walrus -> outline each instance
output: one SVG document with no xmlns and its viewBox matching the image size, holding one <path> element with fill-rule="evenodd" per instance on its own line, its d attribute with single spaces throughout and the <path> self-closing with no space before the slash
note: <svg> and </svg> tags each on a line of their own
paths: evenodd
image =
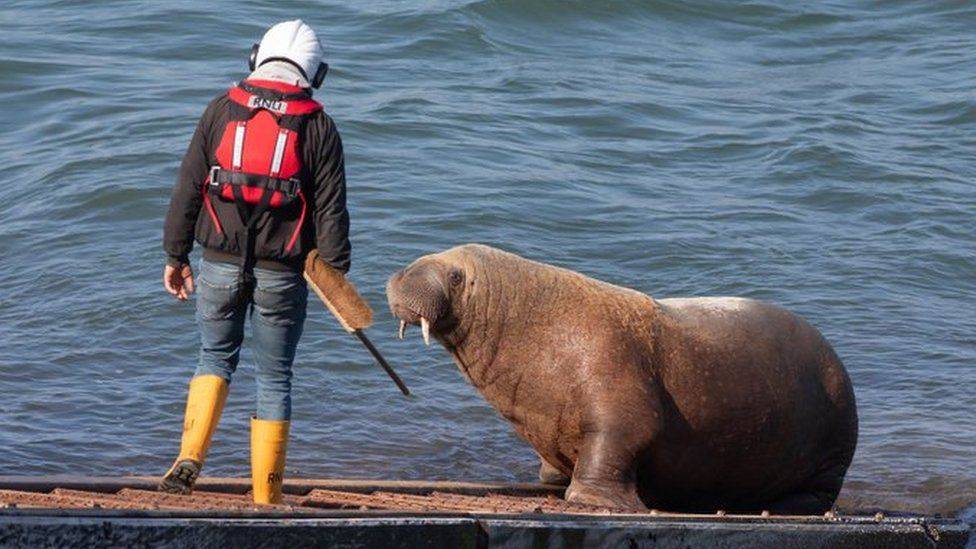
<svg viewBox="0 0 976 549">
<path fill-rule="evenodd" d="M 565 497 L 569 501 L 629 510 L 657 509 L 690 512 L 771 512 L 779 514 L 820 514 L 832 508 L 854 453 L 858 431 L 854 393 L 844 366 L 823 336 L 802 318 L 780 307 L 751 299 L 726 297 L 660 299 L 482 245 L 468 244 L 420 258 L 388 279 L 387 292 L 391 312 L 400 320 L 401 339 L 406 325 L 420 325 L 425 341 L 433 337 L 446 348 L 464 375 L 538 453 L 542 480 L 568 484 Z"/>
</svg>

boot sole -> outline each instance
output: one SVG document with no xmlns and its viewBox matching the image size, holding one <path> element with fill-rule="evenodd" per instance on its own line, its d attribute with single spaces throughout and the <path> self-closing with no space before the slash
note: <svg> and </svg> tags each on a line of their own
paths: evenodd
<svg viewBox="0 0 976 549">
<path fill-rule="evenodd" d="M 158 486 L 158 490 L 164 492 L 173 494 L 186 495 L 191 494 L 194 485 L 202 467 L 199 463 L 193 460 L 183 460 L 178 463 L 167 473 Z"/>
</svg>

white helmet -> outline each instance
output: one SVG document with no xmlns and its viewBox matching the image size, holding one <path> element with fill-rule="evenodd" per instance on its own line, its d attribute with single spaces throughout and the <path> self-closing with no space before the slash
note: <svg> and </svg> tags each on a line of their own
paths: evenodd
<svg viewBox="0 0 976 549">
<path fill-rule="evenodd" d="M 318 88 L 321 84 L 328 70 L 328 65 L 322 61 L 323 55 L 322 48 L 314 30 L 300 19 L 283 22 L 274 25 L 265 33 L 260 43 L 253 45 L 249 62 L 249 66 L 252 71 L 265 62 L 275 60 L 288 62 L 298 68 L 313 87 Z"/>
</svg>

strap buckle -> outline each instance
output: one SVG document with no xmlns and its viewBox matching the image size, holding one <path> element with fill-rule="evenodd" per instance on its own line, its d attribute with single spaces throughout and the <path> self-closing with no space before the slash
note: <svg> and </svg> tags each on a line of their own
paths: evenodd
<svg viewBox="0 0 976 549">
<path fill-rule="evenodd" d="M 220 170 L 220 166 L 216 165 L 210 168 L 209 177 L 209 182 L 210 188 L 213 192 L 218 189 L 220 185 L 217 181 L 217 175 Z"/>
<path fill-rule="evenodd" d="M 263 175 L 224 170 L 218 165 L 210 167 L 209 178 L 209 189 L 213 192 L 219 192 L 222 185 L 226 183 L 233 187 L 244 186 L 261 188 L 269 192 L 279 192 L 291 199 L 301 194 L 301 180 L 293 177 L 286 179 Z"/>
<path fill-rule="evenodd" d="M 296 197 L 301 190 L 301 180 L 294 178 L 286 179 L 279 179 L 280 183 L 277 190 L 282 193 L 290 199 Z"/>
</svg>

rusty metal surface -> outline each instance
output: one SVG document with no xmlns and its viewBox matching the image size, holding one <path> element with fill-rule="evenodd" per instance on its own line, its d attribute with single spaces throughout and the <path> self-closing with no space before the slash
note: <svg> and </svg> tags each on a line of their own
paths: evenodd
<svg viewBox="0 0 976 549">
<path fill-rule="evenodd" d="M 434 491 L 424 495 L 386 491 L 375 491 L 369 494 L 323 489 L 314 489 L 304 496 L 286 495 L 283 505 L 255 505 L 248 494 L 238 494 L 197 490 L 192 495 L 184 496 L 145 490 L 138 488 L 123 488 L 114 493 L 107 493 L 103 491 L 56 488 L 47 493 L 22 490 L 0 490 L 0 504 L 26 508 L 71 509 L 192 510 L 226 510 L 230 511 L 269 510 L 300 513 L 320 509 L 360 509 L 426 512 L 454 512 L 488 514 L 610 514 L 609 510 L 597 507 L 575 504 L 550 496 L 516 496 L 490 493 L 480 496 Z"/>
<path fill-rule="evenodd" d="M 430 482 L 298 480 L 288 484 L 283 505 L 255 505 L 250 497 L 248 479 L 201 479 L 193 495 L 185 496 L 155 492 L 155 481 L 147 478 L 47 479 L 0 479 L 0 546 L 127 545 L 188 545 L 232 546 L 325 545 L 493 547 L 562 545 L 607 546 L 634 545 L 653 539 L 655 546 L 684 547 L 689 545 L 747 547 L 760 545 L 882 547 L 965 547 L 970 532 L 962 521 L 918 516 L 887 516 L 880 514 L 785 517 L 761 515 L 689 514 L 658 512 L 622 513 L 603 508 L 571 503 L 560 498 L 562 490 L 472 483 Z"/>
<path fill-rule="evenodd" d="M 402 502 L 398 505 L 395 501 L 383 496 L 382 493 L 363 494 L 322 489 L 314 489 L 304 499 L 303 505 L 307 506 L 336 509 L 396 509 L 416 511 L 431 511 L 436 510 L 432 505 L 417 504 Z"/>
<path fill-rule="evenodd" d="M 22 490 L 0 490 L 0 505 L 11 507 L 55 509 L 186 510 L 274 510 L 300 513 L 318 509 L 366 509 L 427 512 L 443 511 L 477 513 L 524 514 L 550 513 L 577 514 L 609 513 L 606 509 L 574 504 L 553 497 L 519 496 L 492 494 L 477 496 L 434 491 L 426 495 L 380 491 L 367 494 L 315 488 L 305 496 L 286 495 L 284 505 L 255 505 L 248 494 L 238 494 L 197 490 L 190 496 L 176 495 L 135 488 L 123 488 L 114 493 L 107 493 L 103 491 L 56 488 L 47 493 Z"/>
<path fill-rule="evenodd" d="M 628 513 L 567 502 L 550 490 L 493 492 L 492 485 L 441 483 L 350 483 L 351 489 L 333 481 L 305 481 L 299 485 L 293 484 L 282 505 L 254 505 L 245 480 L 221 479 L 198 483 L 198 490 L 188 496 L 156 492 L 153 483 L 140 479 L 73 480 L 60 486 L 47 480 L 23 479 L 11 484 L 0 483 L 0 545 L 18 542 L 29 546 L 45 540 L 76 540 L 80 546 L 102 535 L 105 546 L 117 546 L 120 539 L 132 539 L 134 545 L 183 540 L 188 545 L 221 545 L 232 537 L 241 546 L 264 546 L 291 538 L 298 545 L 320 537 L 323 544 L 369 540 L 372 546 L 387 546 L 404 536 L 442 541 L 442 546 L 536 546 L 540 540 L 588 545 L 625 545 L 650 538 L 667 546 L 684 547 L 693 539 L 704 545 L 750 546 L 761 545 L 845 545 L 861 547 L 921 546 L 964 547 L 969 533 L 962 521 L 914 516 L 891 517 L 880 514 L 789 517 L 720 514 L 702 515 L 658 512 Z"/>
<path fill-rule="evenodd" d="M 435 491 L 427 495 L 408 494 L 385 491 L 375 491 L 369 495 L 331 490 L 317 489 L 312 491 L 305 497 L 303 505 L 315 507 L 341 509 L 373 509 L 427 512 L 442 511 L 488 514 L 541 514 L 546 513 L 569 514 L 609 514 L 610 510 L 598 507 L 576 504 L 552 497 L 513 496 L 494 494 L 475 496 Z"/>
<path fill-rule="evenodd" d="M 437 491 L 471 495 L 483 495 L 490 493 L 524 496 L 543 496 L 547 495 L 562 496 L 566 487 L 537 483 L 511 483 L 456 481 L 413 481 L 399 480 L 286 478 L 283 489 L 286 494 L 305 495 L 315 488 L 368 494 L 377 491 L 386 491 L 422 495 Z M 124 488 L 134 488 L 146 490 L 154 490 L 159 481 L 158 477 L 135 476 L 117 477 L 86 477 L 67 475 L 51 475 L 47 476 L 0 476 L 0 489 L 6 489 L 36 492 L 49 492 L 56 488 L 66 488 L 97 492 L 114 493 Z M 251 478 L 203 477 L 196 484 L 197 489 L 210 492 L 245 494 L 250 490 Z"/>
<path fill-rule="evenodd" d="M 126 510 L 200 510 L 223 511 L 272 511 L 288 513 L 307 513 L 312 510 L 300 507 L 305 498 L 296 496 L 286 496 L 283 505 L 258 505 L 252 501 L 251 496 L 213 492 L 198 491 L 191 495 L 185 496 L 132 488 L 124 488 L 115 493 L 110 493 L 63 488 L 56 488 L 48 492 L 39 492 L 15 490 L 0 490 L 0 508 L 55 509 L 103 509 Z"/>
<path fill-rule="evenodd" d="M 259 505 L 254 503 L 251 496 L 198 491 L 188 496 L 178 495 L 144 490 L 128 489 L 122 489 L 115 496 L 119 498 L 150 505 L 156 505 L 167 508 L 213 510 L 268 510 L 295 511 L 295 505 L 300 503 L 301 498 L 287 497 L 283 505 Z"/>
<path fill-rule="evenodd" d="M 695 515 L 651 511 L 643 513 L 623 513 L 606 508 L 569 502 L 552 495 L 536 495 L 516 496 L 488 492 L 478 495 L 432 490 L 422 494 L 377 490 L 368 493 L 316 488 L 303 495 L 286 495 L 282 505 L 256 505 L 248 494 L 198 490 L 188 496 L 169 494 L 145 489 L 144 484 L 136 484 L 137 488 L 123 487 L 114 492 L 108 492 L 103 484 L 88 490 L 55 487 L 51 492 L 0 489 L 0 506 L 49 509 L 82 509 L 248 511 L 268 511 L 303 514 L 319 509 L 346 510 L 378 510 L 429 513 L 444 512 L 482 514 L 525 515 L 582 515 L 600 517 L 657 517 L 735 520 L 747 519 L 769 520 L 784 518 L 767 515 Z M 829 521 L 838 517 L 829 515 L 812 517 L 788 517 L 794 521 Z"/>
<path fill-rule="evenodd" d="M 658 512 L 624 513 L 604 508 L 567 502 L 556 495 L 557 491 L 546 485 L 528 485 L 505 489 L 505 485 L 446 482 L 348 481 L 295 479 L 282 505 L 255 505 L 247 492 L 250 479 L 201 479 L 195 492 L 189 496 L 173 495 L 154 491 L 154 484 L 145 477 L 115 478 L 0 478 L 0 508 L 43 509 L 176 511 L 228 513 L 237 516 L 243 514 L 284 514 L 319 515 L 325 511 L 339 512 L 382 511 L 397 513 L 411 513 L 491 515 L 557 515 L 638 520 L 657 518 L 715 521 L 786 521 L 795 523 L 884 522 L 913 523 L 925 517 L 887 517 L 881 514 L 865 516 L 829 514 L 825 516 L 790 517 L 720 514 L 702 515 Z M 502 493 L 494 492 L 500 486 Z"/>
<path fill-rule="evenodd" d="M 154 508 L 135 502 L 128 502 L 109 497 L 96 493 L 67 493 L 57 490 L 52 493 L 41 493 L 6 490 L 0 490 L 0 506 L 7 508 L 69 509 L 97 509 L 102 508 L 109 509 L 132 510 L 145 509 L 150 510 Z"/>
</svg>

